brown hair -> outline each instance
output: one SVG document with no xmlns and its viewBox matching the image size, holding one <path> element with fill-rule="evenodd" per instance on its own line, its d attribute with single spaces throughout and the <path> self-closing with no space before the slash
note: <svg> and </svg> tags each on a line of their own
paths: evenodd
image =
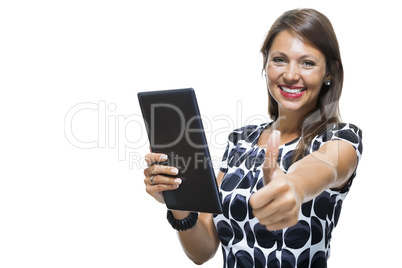
<svg viewBox="0 0 402 268">
<path fill-rule="evenodd" d="M 308 145 L 311 143 L 315 136 L 326 130 L 328 126 L 341 121 L 339 109 L 339 100 L 341 95 L 343 83 L 343 69 L 338 42 L 331 23 L 327 17 L 321 13 L 313 9 L 295 9 L 286 12 L 274 22 L 266 37 L 261 50 L 263 57 L 263 70 L 266 69 L 268 54 L 274 39 L 281 32 L 286 30 L 291 32 L 305 42 L 319 50 L 325 55 L 327 72 L 331 78 L 331 83 L 329 87 L 323 84 L 320 93 L 316 108 L 308 114 L 302 123 L 298 126 L 301 138 L 293 157 L 293 162 L 302 158 L 305 154 Z M 268 101 L 268 112 L 272 120 L 278 120 L 278 104 L 269 92 Z"/>
</svg>

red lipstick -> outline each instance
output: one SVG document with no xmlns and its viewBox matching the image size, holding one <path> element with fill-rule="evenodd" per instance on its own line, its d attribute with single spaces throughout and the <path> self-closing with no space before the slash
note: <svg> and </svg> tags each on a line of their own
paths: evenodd
<svg viewBox="0 0 402 268">
<path fill-rule="evenodd" d="M 299 98 L 305 93 L 306 89 L 305 87 L 295 86 L 279 85 L 280 92 L 284 97 L 294 99 Z"/>
</svg>

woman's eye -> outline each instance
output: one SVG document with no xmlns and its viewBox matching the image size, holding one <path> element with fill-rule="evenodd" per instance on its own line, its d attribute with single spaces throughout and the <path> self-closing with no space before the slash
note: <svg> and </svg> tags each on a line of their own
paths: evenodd
<svg viewBox="0 0 402 268">
<path fill-rule="evenodd" d="M 316 66 L 315 65 L 315 63 L 311 61 L 305 61 L 301 64 L 308 67 Z"/>
<path fill-rule="evenodd" d="M 276 63 L 280 64 L 285 63 L 285 60 L 282 58 L 273 58 L 273 62 Z"/>
</svg>

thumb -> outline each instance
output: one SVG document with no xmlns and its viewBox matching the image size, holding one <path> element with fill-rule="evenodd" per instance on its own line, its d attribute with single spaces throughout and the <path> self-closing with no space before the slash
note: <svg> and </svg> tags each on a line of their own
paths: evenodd
<svg viewBox="0 0 402 268">
<path fill-rule="evenodd" d="M 280 135 L 281 135 L 280 131 L 276 130 L 274 130 L 270 135 L 267 145 L 265 156 L 265 161 L 263 165 L 263 170 L 264 182 L 265 186 L 267 184 L 273 179 L 273 175 L 275 171 L 278 167 L 277 160 L 279 153 Z"/>
</svg>

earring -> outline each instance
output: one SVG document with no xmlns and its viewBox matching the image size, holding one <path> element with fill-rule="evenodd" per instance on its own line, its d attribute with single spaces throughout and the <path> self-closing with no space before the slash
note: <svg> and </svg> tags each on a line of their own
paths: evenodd
<svg viewBox="0 0 402 268">
<path fill-rule="evenodd" d="M 324 84 L 327 86 L 330 86 L 331 84 L 331 80 L 327 80 Z"/>
</svg>

